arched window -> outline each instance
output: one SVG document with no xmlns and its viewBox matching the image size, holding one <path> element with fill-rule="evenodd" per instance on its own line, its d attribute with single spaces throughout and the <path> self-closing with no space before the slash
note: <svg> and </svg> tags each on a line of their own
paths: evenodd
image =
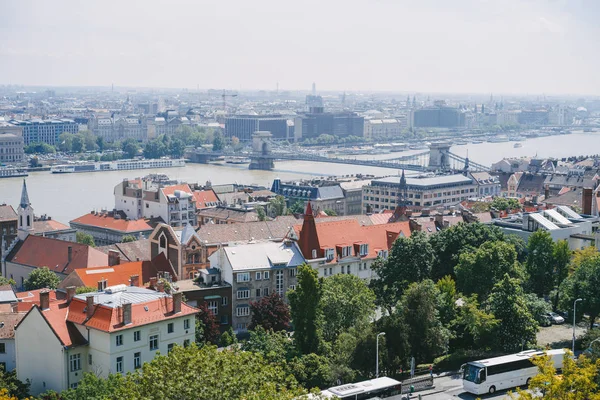
<svg viewBox="0 0 600 400">
<path fill-rule="evenodd" d="M 31 216 L 27 215 L 27 227 L 30 227 L 31 225 L 30 217 Z"/>
<path fill-rule="evenodd" d="M 22 228 L 23 224 L 23 218 L 22 216 L 18 217 L 20 218 L 19 221 L 20 221 L 19 224 Z"/>
<path fill-rule="evenodd" d="M 162 248 L 166 248 L 166 238 L 163 236 L 161 236 L 160 239 L 160 247 Z"/>
</svg>

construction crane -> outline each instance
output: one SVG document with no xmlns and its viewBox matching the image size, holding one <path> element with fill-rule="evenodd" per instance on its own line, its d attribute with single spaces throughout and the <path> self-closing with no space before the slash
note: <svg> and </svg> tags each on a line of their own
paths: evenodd
<svg viewBox="0 0 600 400">
<path fill-rule="evenodd" d="M 226 97 L 237 97 L 238 95 L 234 93 L 227 93 L 225 89 L 224 89 L 222 94 L 223 106 L 223 110 L 226 111 Z"/>
</svg>

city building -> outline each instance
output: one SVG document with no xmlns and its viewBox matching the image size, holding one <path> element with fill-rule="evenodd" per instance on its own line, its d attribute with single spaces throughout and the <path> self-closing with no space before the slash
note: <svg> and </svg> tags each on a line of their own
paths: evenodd
<svg viewBox="0 0 600 400">
<path fill-rule="evenodd" d="M 111 250 L 117 252 L 121 260 L 126 261 L 149 261 L 151 258 L 151 248 L 149 239 L 140 239 L 132 242 L 116 243 L 105 246 L 96 247 L 96 249 L 108 255 Z"/>
<path fill-rule="evenodd" d="M 76 242 L 76 230 L 51 218 L 50 216 L 44 215 L 38 217 L 34 215 L 34 221 L 32 234 L 39 236 L 72 242 Z"/>
<path fill-rule="evenodd" d="M 0 204 L 0 260 L 2 260 L 3 250 L 16 238 L 18 227 L 18 216 L 14 209 L 11 205 L 4 204 Z"/>
<path fill-rule="evenodd" d="M 368 281 L 374 276 L 370 265 L 379 257 L 386 259 L 394 242 L 400 236 L 409 237 L 411 233 L 409 222 L 405 221 L 366 226 L 361 224 L 355 219 L 328 221 L 317 223 L 310 203 L 308 203 L 302 225 L 296 225 L 290 231 L 288 238 L 296 242 L 308 264 L 318 271 L 320 277 L 328 277 L 339 273 L 352 274 Z"/>
<path fill-rule="evenodd" d="M 182 126 L 191 126 L 191 121 L 185 116 L 180 116 L 178 112 L 174 110 L 168 110 L 163 113 L 159 113 L 156 117 L 149 117 L 146 122 L 147 126 L 147 139 L 152 139 L 162 135 L 172 135 L 179 131 Z"/>
<path fill-rule="evenodd" d="M 407 204 L 418 209 L 423 207 L 442 206 L 449 206 L 457 204 L 469 198 L 478 196 L 478 185 L 472 178 L 459 174 L 430 177 L 406 178 L 407 188 Z M 400 177 L 395 176 L 375 179 L 370 184 L 363 187 L 363 213 L 375 213 L 385 210 L 393 210 L 396 206 Z"/>
<path fill-rule="evenodd" d="M 501 184 L 499 178 L 486 172 L 469 172 L 469 175 L 477 185 L 478 195 L 480 197 L 499 196 L 501 192 Z"/>
<path fill-rule="evenodd" d="M 24 150 L 24 141 L 22 136 L 16 134 L 10 133 L 6 133 L 2 131 L 2 127 L 0 125 L 0 165 L 8 164 L 21 163 L 25 161 Z"/>
<path fill-rule="evenodd" d="M 537 125 L 535 126 L 543 125 L 547 125 L 549 121 L 549 114 L 548 110 L 542 109 L 537 110 L 522 110 L 519 112 L 517 117 L 519 124 L 524 125 Z"/>
<path fill-rule="evenodd" d="M 24 141 L 24 145 L 26 146 L 32 143 L 45 143 L 57 146 L 59 143 L 59 135 L 66 132 L 74 134 L 79 132 L 79 126 L 74 120 L 66 119 L 54 119 L 50 120 L 32 119 L 30 120 L 10 120 L 9 123 L 22 128 L 22 136 Z"/>
<path fill-rule="evenodd" d="M 273 181 L 271 191 L 284 197 L 289 206 L 299 201 L 302 202 L 304 207 L 310 201 L 314 210 L 322 211 L 329 210 L 333 211 L 338 215 L 345 215 L 347 210 L 345 193 L 340 184 L 334 181 L 311 180 L 305 181 L 283 182 L 278 178 Z"/>
<path fill-rule="evenodd" d="M 166 293 L 133 286 L 118 285 L 107 287 L 100 291 L 75 296 L 75 287 L 67 287 L 67 297 L 60 300 L 48 290 L 39 291 L 39 304 L 34 304 L 15 328 L 17 377 L 21 380 L 31 382 L 30 393 L 37 395 L 48 390 L 60 391 L 75 388 L 86 372 L 105 378 L 110 374 L 124 374 L 135 371 L 154 358 L 157 353 L 166 354 L 176 345 L 187 346 L 195 340 L 195 315 L 198 310 L 182 302 L 182 292 L 176 292 L 171 295 Z"/>
<path fill-rule="evenodd" d="M 128 139 L 133 139 L 137 141 L 146 141 L 148 133 L 148 129 L 146 119 L 142 116 L 118 116 L 114 115 L 109 117 L 95 116 L 89 119 L 88 128 L 94 135 L 101 137 L 107 142 L 122 141 Z"/>
<path fill-rule="evenodd" d="M 294 140 L 294 126 L 288 122 L 288 117 L 281 115 L 274 114 L 272 115 L 236 115 L 225 118 L 225 136 L 229 139 L 236 137 L 242 142 L 250 142 L 255 131 L 269 131 L 273 135 L 272 138 L 276 140 Z"/>
<path fill-rule="evenodd" d="M 367 139 L 377 140 L 388 139 L 396 139 L 400 137 L 402 132 L 406 127 L 406 124 L 396 119 L 386 119 L 364 119 L 364 138 Z"/>
<path fill-rule="evenodd" d="M 252 222 L 256 222 L 260 220 L 257 211 L 250 204 L 246 203 L 243 207 L 239 207 L 219 206 L 211 208 L 206 208 L 198 211 L 197 215 L 198 221 L 198 225 L 202 226 L 209 224 L 236 224 Z"/>
<path fill-rule="evenodd" d="M 341 137 L 353 136 L 362 137 L 364 134 L 364 118 L 355 113 L 344 112 L 336 113 L 323 112 L 322 108 L 315 107 L 308 113 L 300 115 L 294 119 L 294 139 L 297 141 L 316 138 L 322 134 L 326 134 Z"/>
<path fill-rule="evenodd" d="M 205 304 L 209 311 L 214 315 L 218 322 L 221 333 L 225 332 L 231 326 L 232 318 L 232 292 L 231 285 L 223 281 L 219 270 L 212 268 L 201 269 L 196 279 L 189 279 L 181 280 L 176 283 L 177 290 L 183 293 L 186 303 L 191 306 L 196 307 Z"/>
<path fill-rule="evenodd" d="M 93 211 L 80 217 L 70 221 L 70 226 L 77 231 L 91 235 L 94 239 L 94 243 L 98 246 L 108 245 L 122 242 L 126 236 L 131 236 L 137 239 L 146 239 L 153 230 L 157 222 L 150 219 L 129 219 L 123 211 L 108 211 L 104 210 L 100 212 Z"/>
<path fill-rule="evenodd" d="M 14 335 L 14 328 L 24 316 L 25 312 L 19 312 L 17 305 L 18 298 L 16 296 L 11 285 L 7 284 L 0 286 L 0 368 L 4 371 L 13 371 L 16 367 L 16 353 Z"/>
<path fill-rule="evenodd" d="M 513 234 L 519 236 L 526 242 L 533 233 L 538 230 L 544 230 L 548 232 L 554 241 L 563 240 L 567 240 L 572 251 L 590 246 L 596 246 L 597 237 L 595 233 L 597 229 L 598 221 L 598 217 L 578 214 L 570 208 L 565 206 L 557 206 L 556 208 L 543 210 L 538 212 L 525 213 L 521 214 L 514 214 L 504 218 L 493 219 L 492 224 L 498 227 L 507 234 Z"/>
<path fill-rule="evenodd" d="M 466 112 L 463 110 L 443 105 L 434 106 L 411 110 L 409 117 L 409 123 L 410 127 L 419 128 L 455 128 L 466 127 L 467 123 Z"/>
<path fill-rule="evenodd" d="M 288 289 L 294 289 L 297 282 L 296 276 L 297 268 L 305 262 L 304 258 L 297 244 L 289 239 L 279 243 L 267 241 L 223 247 L 209 257 L 211 269 L 219 270 L 223 280 L 231 285 L 232 325 L 236 333 L 246 332 L 251 321 L 250 303 L 273 293 L 277 293 L 284 299 Z"/>
</svg>

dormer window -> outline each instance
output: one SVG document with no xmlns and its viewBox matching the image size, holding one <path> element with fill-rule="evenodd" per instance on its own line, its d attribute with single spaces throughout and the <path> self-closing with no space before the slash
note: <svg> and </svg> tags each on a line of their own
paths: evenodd
<svg viewBox="0 0 600 400">
<path fill-rule="evenodd" d="M 360 250 L 359 248 L 360 254 L 360 256 L 366 256 L 368 253 L 368 244 L 360 244 Z"/>
<path fill-rule="evenodd" d="M 312 251 L 312 259 L 316 259 L 317 257 L 317 251 L 318 250 L 314 249 Z"/>
<path fill-rule="evenodd" d="M 343 259 L 345 257 L 351 256 L 352 252 L 351 249 L 353 248 L 350 246 L 343 246 L 342 249 L 342 255 Z"/>
<path fill-rule="evenodd" d="M 384 259 L 387 259 L 388 255 L 388 251 L 386 250 L 381 250 L 379 251 L 378 252 L 378 257 L 380 257 Z"/>
<path fill-rule="evenodd" d="M 334 259 L 335 253 L 333 248 L 330 248 L 326 249 L 326 257 L 327 261 L 330 261 Z"/>
</svg>

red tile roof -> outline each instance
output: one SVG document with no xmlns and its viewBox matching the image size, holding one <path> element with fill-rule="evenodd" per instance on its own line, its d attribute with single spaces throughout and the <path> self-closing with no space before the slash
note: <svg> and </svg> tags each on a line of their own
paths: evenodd
<svg viewBox="0 0 600 400">
<path fill-rule="evenodd" d="M 114 218 L 112 214 L 89 213 L 71 221 L 71 223 L 107 229 L 122 233 L 142 232 L 146 231 L 149 232 L 153 230 L 152 226 L 149 223 L 149 219 L 129 220 L 122 218 Z"/>
<path fill-rule="evenodd" d="M 188 184 L 177 184 L 179 185 L 174 185 L 168 186 L 161 188 L 162 191 L 165 196 L 172 195 L 173 195 L 176 190 L 178 190 L 183 191 L 187 193 L 192 194 L 193 191 L 191 189 Z"/>
<path fill-rule="evenodd" d="M 10 339 L 14 338 L 14 329 L 15 327 L 25 315 L 27 313 L 21 312 L 9 312 L 0 312 L 0 339 Z"/>
<path fill-rule="evenodd" d="M 172 313 L 172 297 L 166 297 L 146 302 L 132 304 L 132 324 L 124 325 L 122 321 L 122 308 L 118 307 L 110 307 L 96 303 L 93 316 L 88 321 L 85 310 L 87 306 L 86 301 L 74 298 L 70 305 L 67 320 L 75 323 L 107 332 L 113 332 L 118 330 L 140 326 L 155 322 L 188 315 L 194 315 L 199 310 L 182 302 L 181 307 L 181 312 L 176 314 Z"/>
<path fill-rule="evenodd" d="M 0 222 L 13 221 L 17 221 L 18 217 L 18 216 L 14 209 L 11 205 L 1 204 L 0 207 Z"/>
<path fill-rule="evenodd" d="M 107 265 L 109 260 L 107 255 L 91 247 L 82 244 L 33 235 L 29 235 L 24 241 L 18 243 L 8 256 L 7 261 L 23 265 L 40 268 L 45 266 L 56 273 L 68 274 L 76 269 Z M 70 246 L 72 250 L 72 257 L 70 263 L 68 259 L 68 250 Z"/>
<path fill-rule="evenodd" d="M 34 221 L 33 227 L 36 234 L 48 232 L 60 231 L 67 230 L 71 230 L 70 227 L 55 220 L 51 220 L 45 219 L 47 220 L 42 220 Z"/>
<path fill-rule="evenodd" d="M 194 199 L 196 203 L 196 208 L 199 209 L 215 206 L 219 201 L 218 197 L 212 189 L 207 190 L 197 191 L 193 192 Z M 214 205 L 210 203 L 215 203 Z M 209 203 L 209 205 L 205 204 Z"/>
</svg>

